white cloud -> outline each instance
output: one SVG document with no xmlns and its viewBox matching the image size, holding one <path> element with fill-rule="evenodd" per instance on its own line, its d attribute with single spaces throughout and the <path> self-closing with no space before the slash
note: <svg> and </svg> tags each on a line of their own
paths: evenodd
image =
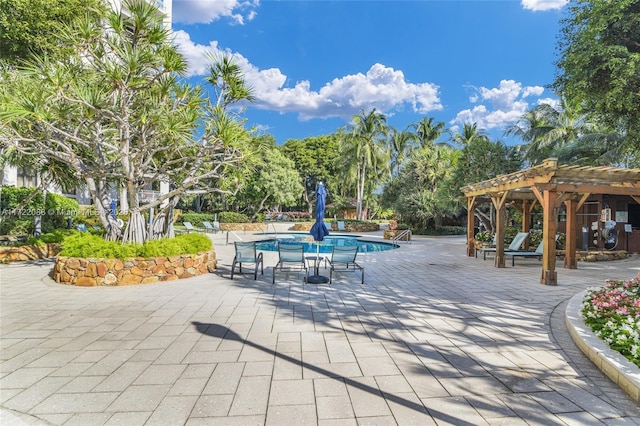
<svg viewBox="0 0 640 426">
<path fill-rule="evenodd" d="M 521 0 L 521 4 L 523 8 L 528 10 L 537 11 L 558 10 L 568 3 L 569 0 Z"/>
<path fill-rule="evenodd" d="M 210 23 L 221 18 L 228 18 L 236 24 L 242 25 L 247 21 L 251 20 L 257 15 L 255 10 L 259 5 L 259 0 L 173 0 L 172 13 L 172 21 L 185 24 Z"/>
<path fill-rule="evenodd" d="M 253 87 L 256 100 L 253 106 L 262 109 L 276 111 L 283 113 L 298 113 L 300 120 L 307 120 L 315 118 L 341 117 L 349 119 L 363 110 L 368 111 L 374 108 L 383 113 L 390 115 L 396 110 L 408 105 L 414 111 L 422 114 L 442 108 L 438 94 L 438 86 L 431 83 L 412 83 L 407 81 L 403 72 L 380 64 L 375 64 L 365 73 L 358 73 L 337 78 L 327 83 L 317 91 L 311 89 L 311 82 L 305 80 L 297 82 L 292 86 L 286 86 L 287 77 L 279 68 L 259 69 L 253 65 L 242 55 L 221 49 L 214 40 L 207 45 L 195 44 L 185 31 L 175 31 L 176 43 L 189 62 L 189 76 L 206 75 L 208 62 L 207 55 L 231 54 L 244 72 L 246 81 Z"/>
<path fill-rule="evenodd" d="M 513 80 L 502 80 L 497 88 L 491 88 L 479 87 L 474 94 L 470 96 L 470 102 L 479 104 L 470 109 L 463 110 L 458 113 L 455 119 L 449 121 L 452 125 L 468 123 L 477 123 L 478 128 L 488 130 L 496 128 L 503 128 L 515 122 L 530 108 L 529 103 L 526 98 L 542 96 L 544 88 L 540 86 L 527 86 L 523 87 L 522 84 Z"/>
</svg>

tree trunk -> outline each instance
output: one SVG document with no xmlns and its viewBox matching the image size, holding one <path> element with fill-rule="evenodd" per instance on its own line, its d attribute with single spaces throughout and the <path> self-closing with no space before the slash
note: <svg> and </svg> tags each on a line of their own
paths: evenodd
<svg viewBox="0 0 640 426">
<path fill-rule="evenodd" d="M 144 217 L 143 216 L 140 211 L 136 208 L 131 211 L 129 219 L 123 235 L 122 242 L 123 244 L 128 243 L 132 243 L 143 244 L 147 239 L 147 235 Z"/>
</svg>

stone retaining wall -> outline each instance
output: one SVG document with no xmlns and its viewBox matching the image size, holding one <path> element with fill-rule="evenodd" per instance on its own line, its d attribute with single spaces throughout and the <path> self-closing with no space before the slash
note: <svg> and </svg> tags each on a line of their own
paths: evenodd
<svg viewBox="0 0 640 426">
<path fill-rule="evenodd" d="M 49 258 L 56 256 L 60 251 L 61 248 L 59 243 L 50 243 L 43 245 L 34 245 L 12 246 L 0 247 L 0 263 L 5 263 L 17 261 L 22 261 L 35 260 Z"/>
<path fill-rule="evenodd" d="M 624 250 L 618 250 L 616 251 L 577 251 L 576 256 L 578 261 L 594 262 L 601 261 L 605 261 L 622 260 L 628 258 L 628 252 Z M 564 255 L 564 250 L 558 251 Z"/>
<path fill-rule="evenodd" d="M 267 227 L 266 223 L 220 223 L 220 227 L 222 231 L 240 231 L 261 232 L 265 232 Z"/>
<path fill-rule="evenodd" d="M 345 230 L 339 232 L 353 232 L 357 233 L 378 231 L 380 228 L 379 224 L 375 223 L 361 223 L 345 222 Z M 309 232 L 313 226 L 314 222 L 300 222 L 294 224 L 293 229 L 295 231 L 300 231 Z M 338 231 L 336 222 L 325 222 L 325 224 L 330 231 L 337 232 Z"/>
<path fill-rule="evenodd" d="M 184 278 L 188 278 L 207 273 L 215 269 L 217 265 L 215 251 L 211 251 L 192 255 L 185 255 L 166 257 L 159 257 L 146 259 L 140 257 L 123 260 L 115 259 L 90 259 L 58 256 L 52 274 L 52 278 L 59 283 L 80 286 L 118 286 L 142 284 L 175 280 Z"/>
</svg>

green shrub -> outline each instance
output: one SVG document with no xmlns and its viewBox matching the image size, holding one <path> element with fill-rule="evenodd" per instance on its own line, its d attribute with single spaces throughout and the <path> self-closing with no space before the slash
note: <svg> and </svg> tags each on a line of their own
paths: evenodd
<svg viewBox="0 0 640 426">
<path fill-rule="evenodd" d="M 59 230 L 55 230 L 52 232 L 43 234 L 40 238 L 44 243 L 61 243 L 64 239 L 66 236 L 70 235 L 71 231 L 65 231 L 61 230 L 57 229 Z"/>
<path fill-rule="evenodd" d="M 441 226 L 437 229 L 427 229 L 415 231 L 416 232 L 412 231 L 413 234 L 422 235 L 442 236 L 443 235 L 466 235 L 466 227 L 458 226 L 452 226 L 446 225 L 448 226 Z M 493 238 L 491 237 L 490 242 Z"/>
<path fill-rule="evenodd" d="M 209 213 L 199 213 L 189 212 L 187 213 L 182 213 L 177 220 L 178 223 L 190 222 L 195 227 L 203 227 L 203 221 L 213 222 L 217 218 L 220 223 L 246 223 L 251 221 L 246 214 L 234 212 L 221 212 L 217 214 Z"/>
<path fill-rule="evenodd" d="M 47 213 L 43 218 L 42 226 L 44 230 L 50 232 L 56 229 L 62 229 L 67 228 L 67 218 L 76 216 L 79 211 L 79 205 L 76 200 L 58 194 L 48 193 L 46 199 L 45 206 Z"/>
<path fill-rule="evenodd" d="M 56 229 L 63 229 L 67 227 L 67 218 L 75 216 L 78 212 L 79 206 L 76 200 L 54 193 L 47 193 L 45 202 L 42 193 L 38 193 L 23 209 L 21 214 L 14 216 L 3 216 L 0 226 L 0 234 L 16 235 L 25 234 L 32 234 L 34 231 L 34 220 L 37 212 L 41 217 L 42 230 L 50 232 Z M 3 187 L 0 203 L 0 210 L 5 211 L 15 209 L 23 200 L 32 195 L 36 188 L 25 188 Z"/>
<path fill-rule="evenodd" d="M 530 246 L 535 247 L 537 248 L 540 243 L 542 240 L 542 231 L 538 230 L 531 230 L 529 236 L 529 242 Z"/>
<path fill-rule="evenodd" d="M 220 223 L 245 223 L 250 222 L 249 218 L 246 214 L 234 212 L 222 212 L 218 215 Z"/>
<path fill-rule="evenodd" d="M 106 241 L 99 236 L 88 233 L 75 232 L 63 240 L 61 255 L 71 257 L 94 258 L 111 258 L 124 259 L 134 257 L 157 257 L 174 256 L 184 254 L 194 254 L 211 250 L 212 244 L 210 239 L 206 235 L 192 234 L 179 235 L 175 238 L 149 241 L 142 245 L 138 244 L 122 244 L 118 242 Z"/>
</svg>

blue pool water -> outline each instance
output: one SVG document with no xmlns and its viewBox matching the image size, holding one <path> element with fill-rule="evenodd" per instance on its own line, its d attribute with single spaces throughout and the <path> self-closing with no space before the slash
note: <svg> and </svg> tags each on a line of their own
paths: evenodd
<svg viewBox="0 0 640 426">
<path fill-rule="evenodd" d="M 303 243 L 305 247 L 304 249 L 305 253 L 313 253 L 317 251 L 319 244 L 319 253 L 331 253 L 333 246 L 359 246 L 358 252 L 362 253 L 386 251 L 398 248 L 398 245 L 390 243 L 368 241 L 360 240 L 353 236 L 335 235 L 326 236 L 322 242 L 316 242 L 310 234 L 283 234 L 281 235 L 271 235 L 271 239 L 259 241 L 256 247 L 258 250 L 269 251 L 277 251 L 278 243 L 281 244 Z"/>
</svg>

